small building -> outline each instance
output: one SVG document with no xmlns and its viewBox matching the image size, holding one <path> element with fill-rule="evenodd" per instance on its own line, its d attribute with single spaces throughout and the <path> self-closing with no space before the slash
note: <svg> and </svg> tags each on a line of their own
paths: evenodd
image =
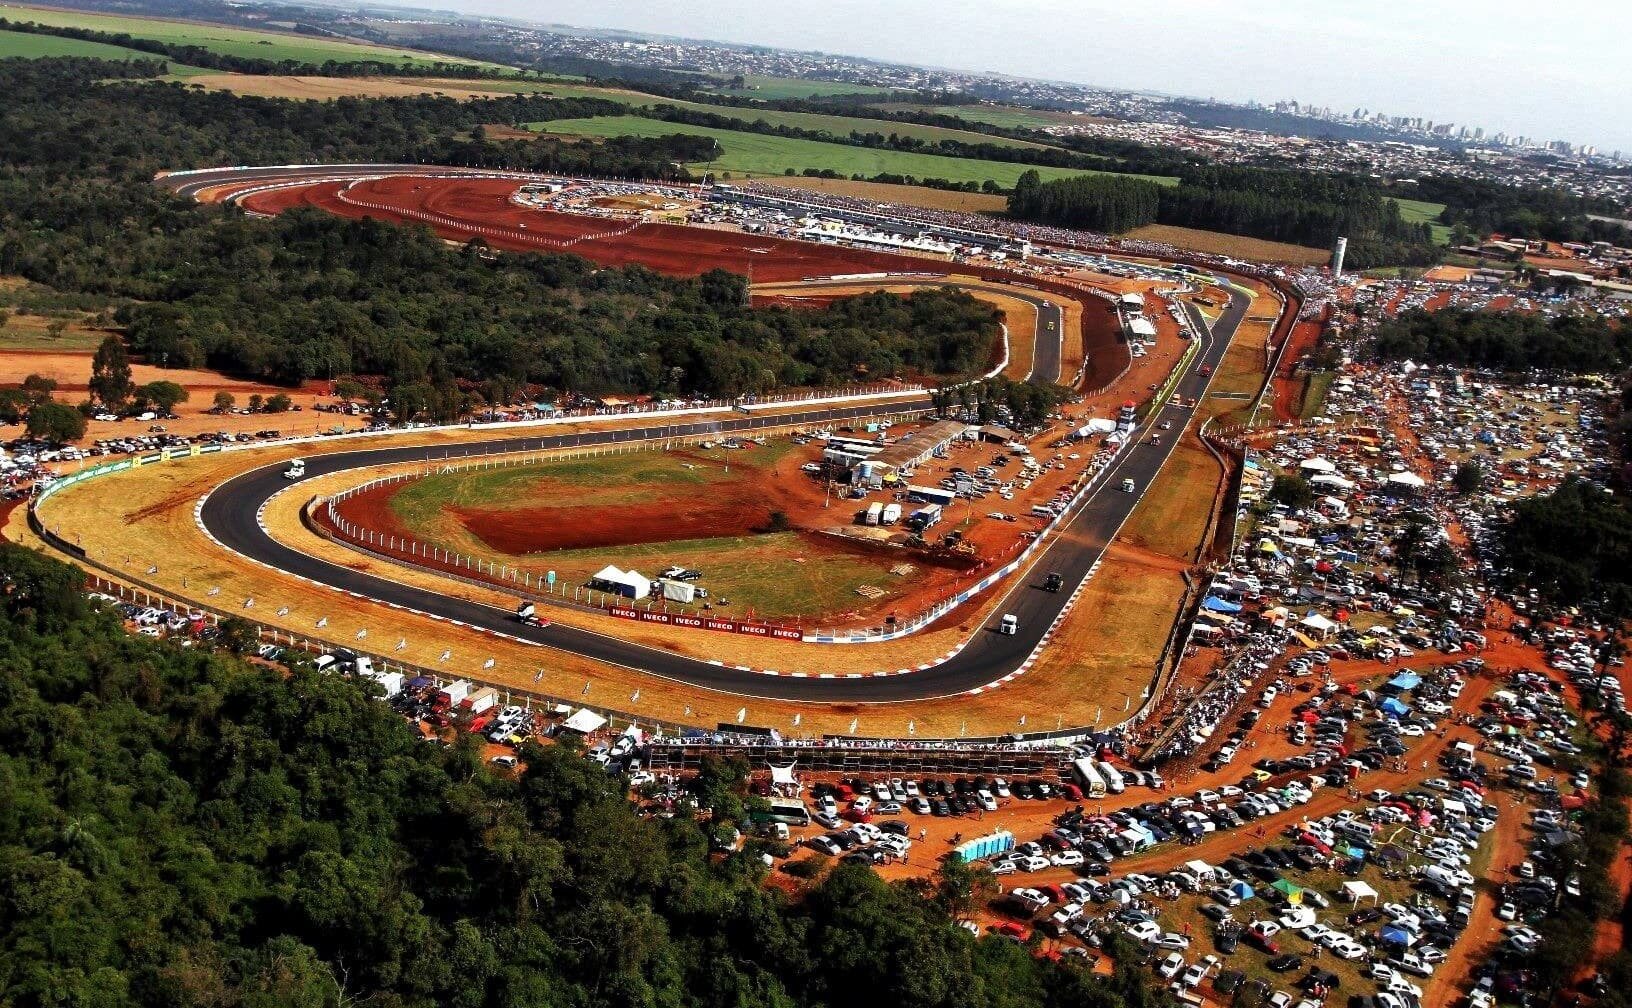
<svg viewBox="0 0 1632 1008">
<path fill-rule="evenodd" d="M 1141 315 L 1130 316 L 1127 322 L 1127 329 L 1131 336 L 1142 339 L 1154 339 L 1157 335 L 1156 327 L 1149 319 Z"/>
<path fill-rule="evenodd" d="M 905 435 L 894 442 L 886 445 L 869 459 L 882 470 L 898 473 L 912 469 L 945 451 L 953 441 L 965 435 L 968 426 L 962 422 L 942 420 L 932 423 L 923 428 Z"/>
</svg>

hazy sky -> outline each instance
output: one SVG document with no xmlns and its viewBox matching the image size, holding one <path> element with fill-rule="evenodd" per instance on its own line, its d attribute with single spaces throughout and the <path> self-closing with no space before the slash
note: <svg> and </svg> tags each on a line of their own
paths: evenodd
<svg viewBox="0 0 1632 1008">
<path fill-rule="evenodd" d="M 1351 110 L 1357 107 L 1454 122 L 1632 152 L 1632 55 L 1632 6 L 1617 0 L 1583 0 L 1451 2 L 1447 0 L 1251 0 L 980 0 L 600 0 L 587 4 L 520 0 L 452 0 L 458 9 L 581 26 L 607 27 L 865 56 L 879 59 L 1234 100 L 1291 98 Z"/>
</svg>

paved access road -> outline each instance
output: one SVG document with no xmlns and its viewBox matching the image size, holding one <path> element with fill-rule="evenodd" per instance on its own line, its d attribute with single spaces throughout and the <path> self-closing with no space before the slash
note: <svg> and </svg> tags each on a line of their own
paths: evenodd
<svg viewBox="0 0 1632 1008">
<path fill-rule="evenodd" d="M 1063 527 L 1033 566 L 1035 577 L 1014 582 L 998 612 L 1018 616 L 1018 634 L 998 635 L 995 615 L 956 656 L 922 671 L 884 676 L 868 645 L 851 645 L 849 666 L 798 677 L 749 673 L 564 625 L 534 627 L 518 624 L 508 611 L 447 596 L 317 559 L 273 540 L 260 526 L 256 513 L 268 498 L 289 486 L 283 462 L 245 472 L 215 489 L 204 501 L 200 518 L 210 533 L 227 548 L 270 567 L 367 598 L 529 640 L 688 685 L 750 697 L 791 701 L 871 703 L 913 701 L 963 693 L 992 683 L 1017 669 L 1036 649 L 1044 632 L 1127 519 L 1141 494 L 1121 492 L 1118 484 L 1129 478 L 1142 493 L 1176 446 L 1177 436 L 1151 445 L 1148 434 L 1169 407 L 1156 409 L 1122 455 L 1102 475 L 1089 500 Z M 926 397 L 879 406 L 829 407 L 771 417 L 746 416 L 720 421 L 691 421 L 588 434 L 509 437 L 453 449 L 400 446 L 309 456 L 306 479 L 357 469 L 360 482 L 372 467 L 486 453 L 526 452 L 650 439 L 751 432 L 768 426 L 821 426 L 851 418 L 924 409 Z M 1237 292 L 1210 335 L 1203 326 L 1203 346 L 1176 385 L 1175 395 L 1201 400 L 1210 379 L 1199 372 L 1203 363 L 1217 367 L 1250 302 Z M 1037 588 L 1044 572 L 1061 572 L 1068 589 L 1052 594 Z"/>
</svg>

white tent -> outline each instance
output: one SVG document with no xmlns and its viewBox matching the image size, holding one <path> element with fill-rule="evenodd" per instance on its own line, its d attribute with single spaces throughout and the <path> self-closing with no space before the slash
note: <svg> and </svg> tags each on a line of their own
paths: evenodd
<svg viewBox="0 0 1632 1008">
<path fill-rule="evenodd" d="M 1307 616 L 1298 624 L 1305 629 L 1311 637 L 1317 640 L 1324 640 L 1338 629 L 1338 624 L 1316 613 Z"/>
<path fill-rule="evenodd" d="M 1369 898 L 1375 906 L 1379 897 L 1378 892 L 1366 882 L 1357 880 L 1350 880 L 1343 883 L 1342 889 L 1343 897 L 1351 899 L 1351 905 L 1357 905 L 1360 899 Z"/>
<path fill-rule="evenodd" d="M 1330 461 L 1320 457 L 1313 457 L 1303 461 L 1300 465 L 1300 469 L 1306 472 L 1332 473 L 1337 471 L 1336 465 Z"/>
<path fill-rule="evenodd" d="M 794 763 L 783 767 L 772 764 L 770 768 L 773 785 L 796 787 L 798 782 Z"/>
<path fill-rule="evenodd" d="M 1427 484 L 1424 479 L 1410 472 L 1398 472 L 1390 475 L 1386 481 L 1390 487 L 1416 490 L 1422 488 Z"/>
<path fill-rule="evenodd" d="M 1309 480 L 1313 486 L 1343 490 L 1352 490 L 1355 486 L 1354 482 L 1332 473 L 1320 473 Z"/>
<path fill-rule="evenodd" d="M 636 600 L 646 598 L 650 592 L 651 580 L 634 571 L 623 571 L 613 565 L 609 565 L 594 574 L 590 580 L 592 584 L 611 593 Z"/>
<path fill-rule="evenodd" d="M 562 724 L 563 729 L 586 735 L 593 733 L 608 724 L 606 719 L 586 708 L 579 710 L 565 720 Z"/>
<path fill-rule="evenodd" d="M 1145 338 L 1154 338 L 1157 334 L 1156 328 L 1152 322 L 1143 316 L 1134 316 L 1128 320 L 1128 331 L 1136 337 Z"/>
</svg>

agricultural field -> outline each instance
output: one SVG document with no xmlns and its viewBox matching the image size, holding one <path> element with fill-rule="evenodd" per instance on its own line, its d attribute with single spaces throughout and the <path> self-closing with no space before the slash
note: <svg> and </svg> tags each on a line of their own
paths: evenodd
<svg viewBox="0 0 1632 1008">
<path fill-rule="evenodd" d="M 83 57 L 110 60 L 143 59 L 148 60 L 163 59 L 155 54 L 102 43 L 20 32 L 0 31 L 0 59 L 15 58 Z M 183 76 L 204 72 L 196 68 L 183 66 L 167 60 L 173 76 Z"/>
<path fill-rule="evenodd" d="M 792 188 L 860 199 L 932 209 L 969 213 L 1003 214 L 1007 210 L 1007 198 L 1001 195 L 936 189 L 887 183 L 799 176 L 780 179 L 777 184 Z"/>
<path fill-rule="evenodd" d="M 476 82 L 475 86 L 482 90 L 508 90 L 567 98 L 598 98 L 644 109 L 663 103 L 690 111 L 732 118 L 748 124 L 761 120 L 773 125 L 847 136 L 853 132 L 908 136 L 932 142 L 946 140 L 968 143 L 990 143 L 1017 148 L 1040 149 L 1047 145 L 998 137 L 975 132 L 848 116 L 748 108 L 671 99 L 634 90 L 565 83 L 525 81 Z M 671 131 L 684 128 L 683 124 L 673 124 Z"/>
<path fill-rule="evenodd" d="M 972 105 L 928 105 L 905 103 L 884 103 L 877 107 L 886 110 L 921 112 L 940 115 L 955 116 L 969 121 L 1007 128 L 1039 129 L 1071 122 L 1092 121 L 1091 117 L 1075 117 L 1067 113 L 1025 108 L 1017 106 L 980 104 Z"/>
<path fill-rule="evenodd" d="M 906 136 L 933 142 L 948 140 L 970 144 L 987 143 L 1008 147 L 1043 150 L 1047 145 L 993 136 L 976 132 L 858 117 L 760 109 L 751 109 L 658 98 L 653 98 L 640 104 L 649 105 L 661 102 L 691 111 L 730 117 L 748 124 L 761 120 L 775 126 L 825 132 L 841 137 L 856 133 Z M 610 100 L 623 100 L 609 94 Z"/>
<path fill-rule="evenodd" d="M 323 38 L 189 22 L 0 4 L 0 16 L 9 20 L 116 33 L 173 44 L 200 46 L 218 54 L 243 58 L 321 63 L 330 60 L 345 62 L 380 60 L 424 66 L 450 62 L 448 58 L 410 50 Z M 465 64 L 477 61 L 457 60 Z"/>
<path fill-rule="evenodd" d="M 1400 208 L 1402 218 L 1407 222 L 1416 223 L 1429 222 L 1432 228 L 1434 241 L 1439 244 L 1448 244 L 1451 227 L 1437 222 L 1445 209 L 1445 204 L 1396 198 L 1394 201 Z"/>
<path fill-rule="evenodd" d="M 1284 262 L 1302 265 L 1316 265 L 1325 263 L 1331 256 L 1328 250 L 1211 231 L 1166 225 L 1152 224 L 1128 232 L 1125 237 L 1163 243 L 1179 248 L 1258 261 Z"/>
<path fill-rule="evenodd" d="M 1044 180 L 1091 174 L 1085 171 L 884 150 L 680 124 L 634 116 L 607 116 L 529 124 L 529 128 L 552 134 L 604 138 L 623 136 L 657 137 L 680 133 L 714 138 L 724 149 L 722 157 L 694 168 L 762 175 L 783 175 L 786 169 L 829 169 L 845 175 L 900 174 L 962 182 L 982 182 L 988 179 L 1005 188 L 1011 188 L 1023 173 L 1035 167 Z M 1160 181 L 1156 176 L 1134 176 Z"/>
<path fill-rule="evenodd" d="M 330 100 L 342 97 L 398 97 L 431 94 L 463 100 L 491 99 L 505 96 L 503 85 L 539 86 L 514 82 L 405 77 L 340 77 L 238 74 L 201 70 L 185 78 L 187 83 L 206 89 L 228 91 L 241 95 L 302 100 Z"/>
<path fill-rule="evenodd" d="M 719 87 L 705 88 L 726 94 L 739 95 L 768 100 L 791 99 L 803 99 L 836 94 L 874 94 L 885 95 L 891 93 L 891 89 L 877 86 L 828 81 L 755 75 L 747 75 L 745 79 L 746 89 L 736 90 Z"/>
</svg>

